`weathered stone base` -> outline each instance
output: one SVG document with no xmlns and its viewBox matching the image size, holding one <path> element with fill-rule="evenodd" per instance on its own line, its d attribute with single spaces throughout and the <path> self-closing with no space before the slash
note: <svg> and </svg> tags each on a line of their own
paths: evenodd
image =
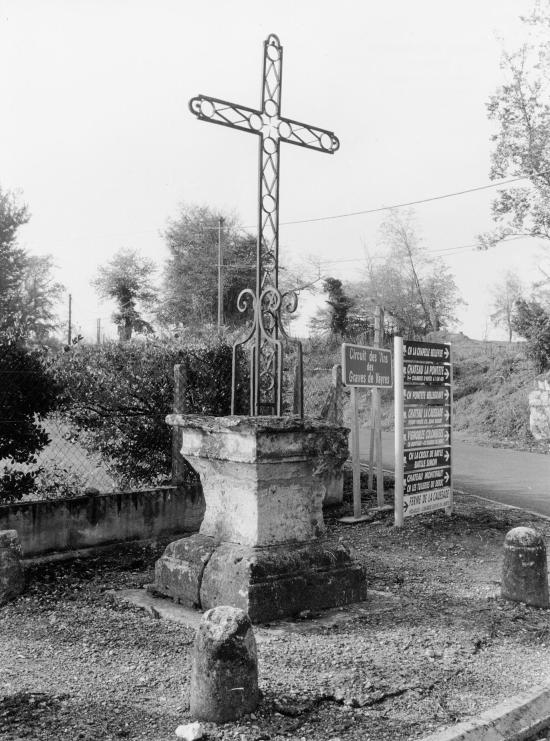
<svg viewBox="0 0 550 741">
<path fill-rule="evenodd" d="M 198 534 L 169 544 L 161 558 L 155 564 L 155 583 L 148 588 L 152 591 L 170 597 L 187 606 L 205 610 L 221 605 L 229 605 L 243 609 L 254 624 L 295 615 L 304 610 L 320 610 L 366 600 L 366 583 L 364 571 L 344 544 L 328 545 L 323 539 L 304 544 L 286 544 L 261 548 L 229 543 L 217 543 L 211 537 Z"/>
</svg>

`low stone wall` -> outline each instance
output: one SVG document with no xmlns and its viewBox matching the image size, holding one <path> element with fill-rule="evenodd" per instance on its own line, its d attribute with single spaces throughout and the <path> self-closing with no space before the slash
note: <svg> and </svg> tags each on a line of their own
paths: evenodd
<svg viewBox="0 0 550 741">
<path fill-rule="evenodd" d="M 202 520 L 205 506 L 201 485 L 169 486 L 160 488 L 107 494 L 91 494 L 69 499 L 46 501 L 34 501 L 0 506 L 0 530 L 16 530 L 20 540 L 23 558 L 27 558 L 129 541 L 197 531 Z"/>
</svg>

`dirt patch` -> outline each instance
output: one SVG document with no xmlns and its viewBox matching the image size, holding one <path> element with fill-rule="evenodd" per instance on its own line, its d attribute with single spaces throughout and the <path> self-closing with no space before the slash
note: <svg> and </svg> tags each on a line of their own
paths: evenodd
<svg viewBox="0 0 550 741">
<path fill-rule="evenodd" d="M 440 512 L 407 520 L 404 529 L 394 529 L 392 514 L 352 527 L 339 523 L 337 517 L 352 510 L 349 503 L 327 515 L 328 538 L 352 542 L 367 571 L 369 588 L 391 596 L 391 610 L 358 612 L 353 618 L 324 624 L 311 614 L 307 631 L 265 631 L 259 645 L 260 679 L 263 699 L 258 711 L 241 722 L 208 727 L 210 739 L 323 739 L 397 741 L 416 738 L 486 709 L 525 688 L 550 680 L 550 612 L 504 602 L 498 597 L 503 543 L 506 531 L 517 524 L 535 526 L 549 539 L 550 523 L 522 512 L 458 495 L 456 512 L 451 518 Z M 154 741 L 173 739 L 176 726 L 189 720 L 187 694 L 193 630 L 115 602 L 108 590 L 139 587 L 152 579 L 152 567 L 164 543 L 154 547 L 126 547 L 108 556 L 32 567 L 28 571 L 29 587 L 23 596 L 0 610 L 0 738 L 12 741 L 22 738 L 68 740 L 147 739 Z"/>
</svg>

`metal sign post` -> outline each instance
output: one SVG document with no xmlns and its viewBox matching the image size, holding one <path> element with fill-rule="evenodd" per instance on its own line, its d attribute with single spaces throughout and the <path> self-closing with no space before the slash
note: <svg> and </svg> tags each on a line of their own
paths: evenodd
<svg viewBox="0 0 550 741">
<path fill-rule="evenodd" d="M 395 527 L 402 527 L 404 523 L 403 496 L 404 462 L 404 444 L 403 440 L 404 418 L 403 410 L 404 406 L 403 381 L 403 365 L 402 361 L 403 353 L 403 338 L 395 335 L 394 340 L 394 395 L 395 399 L 394 410 L 395 419 L 394 424 L 395 462 L 395 488 L 394 492 L 395 506 Z"/>
<path fill-rule="evenodd" d="M 344 384 L 350 387 L 352 412 L 352 459 L 353 481 L 353 497 L 354 513 L 353 517 L 343 517 L 341 521 L 350 523 L 363 521 L 367 517 L 361 515 L 360 462 L 359 433 L 359 424 L 357 402 L 357 388 L 392 388 L 392 366 L 391 351 L 379 348 L 343 343 L 342 348 L 342 380 Z"/>
</svg>

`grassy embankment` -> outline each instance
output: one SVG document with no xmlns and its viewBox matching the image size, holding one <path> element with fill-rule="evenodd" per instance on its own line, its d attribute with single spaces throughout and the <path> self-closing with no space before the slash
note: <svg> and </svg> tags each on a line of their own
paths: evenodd
<svg viewBox="0 0 550 741">
<path fill-rule="evenodd" d="M 435 341 L 450 341 L 452 346 L 454 383 L 454 406 L 453 427 L 456 437 L 473 442 L 544 452 L 548 452 L 549 444 L 535 441 L 529 429 L 529 413 L 528 394 L 534 387 L 533 383 L 536 373 L 533 363 L 525 355 L 523 343 L 488 342 L 469 339 L 463 334 L 440 335 Z M 309 406 L 319 408 L 329 385 L 331 363 L 340 362 L 337 349 L 328 350 L 317 347 L 306 356 L 305 369 L 306 412 Z M 393 429 L 393 391 L 382 391 L 382 411 L 383 429 Z M 362 424 L 370 424 L 370 393 L 360 392 L 360 416 Z M 349 425 L 349 392 L 345 392 L 345 420 Z M 312 389 L 308 405 L 308 388 Z M 318 370 L 308 373 L 309 368 Z"/>
</svg>

